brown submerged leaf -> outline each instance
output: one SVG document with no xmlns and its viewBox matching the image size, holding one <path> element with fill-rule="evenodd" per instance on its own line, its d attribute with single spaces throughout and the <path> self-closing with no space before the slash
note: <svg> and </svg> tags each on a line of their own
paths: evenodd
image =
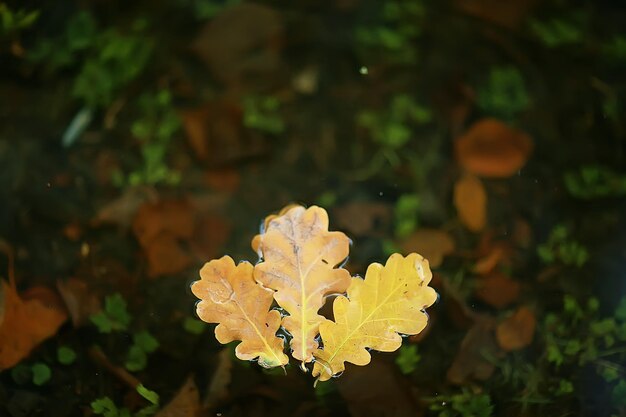
<svg viewBox="0 0 626 417">
<path fill-rule="evenodd" d="M 454 205 L 461 221 L 470 231 L 477 232 L 481 231 L 485 227 L 487 220 L 487 194 L 483 184 L 480 179 L 472 175 L 466 174 L 461 177 L 456 183 L 454 187 Z"/>
<path fill-rule="evenodd" d="M 416 231 L 400 243 L 400 247 L 407 253 L 415 252 L 420 254 L 429 261 L 429 265 L 434 268 L 438 267 L 442 264 L 444 257 L 455 251 L 455 243 L 452 237 L 445 231 L 438 229 L 431 229 L 423 228 Z"/>
<path fill-rule="evenodd" d="M 526 133 L 511 127 L 496 119 L 486 118 L 478 121 L 469 128 L 467 132 L 456 140 L 455 145 L 456 157 L 461 166 L 471 173 L 481 176 L 493 178 L 506 178 L 517 172 L 526 162 L 533 148 L 532 140 Z"/>
<path fill-rule="evenodd" d="M 15 288 L 2 280 L 0 284 L 0 303 L 3 312 L 0 327 L 0 371 L 13 367 L 29 354 L 33 349 L 46 339 L 54 335 L 62 324 L 67 320 L 68 316 L 62 302 L 56 293 L 46 287 L 33 287 L 23 293 L 20 298 Z"/>
<path fill-rule="evenodd" d="M 329 220 L 325 210 L 315 206 L 306 209 L 300 206 L 289 208 L 276 217 L 269 217 L 266 221 L 265 231 L 252 242 L 263 259 L 254 269 L 254 278 L 266 287 L 276 291 L 274 297 L 278 304 L 290 314 L 283 319 L 282 325 L 292 336 L 291 345 L 293 357 L 304 363 L 313 361 L 313 353 L 318 346 L 315 338 L 318 333 L 319 325 L 326 319 L 317 312 L 323 305 L 328 294 L 343 293 L 350 283 L 350 274 L 344 268 L 336 268 L 348 255 L 350 241 L 344 233 L 328 231 Z"/>
<path fill-rule="evenodd" d="M 361 366 L 370 363 L 371 357 L 367 349 L 390 352 L 399 348 L 402 343 L 400 334 L 413 335 L 422 331 L 426 326 L 428 318 L 424 310 L 436 301 L 438 295 L 428 284 L 432 277 L 428 261 L 418 254 L 411 254 L 405 258 L 398 254 L 393 254 L 384 266 L 376 263 L 369 266 L 364 280 L 358 277 L 353 278 L 347 293 L 347 297 L 340 296 L 335 299 L 333 306 L 335 322 L 326 319 L 320 326 L 320 334 L 325 348 L 314 351 L 316 360 L 313 371 L 313 376 L 319 376 L 319 381 L 325 381 L 345 370 L 345 361 Z"/>
<path fill-rule="evenodd" d="M 219 342 L 225 344 L 235 340 L 241 340 L 235 351 L 237 358 L 244 360 L 258 359 L 259 364 L 265 367 L 285 366 L 289 359 L 283 352 L 283 340 L 275 335 L 281 322 L 280 312 L 270 309 L 273 293 L 255 282 L 253 276 L 253 266 L 245 261 L 236 266 L 231 257 L 225 256 L 219 259 L 208 262 L 200 271 L 201 280 L 194 282 L 191 288 L 193 294 L 201 300 L 197 305 L 197 314 L 205 322 L 218 324 L 214 332 Z"/>
<path fill-rule="evenodd" d="M 498 343 L 503 350 L 508 351 L 519 350 L 531 344 L 533 339 L 536 326 L 536 319 L 534 313 L 528 307 L 522 306 L 512 315 L 499 324 L 496 329 L 496 335 Z"/>
</svg>

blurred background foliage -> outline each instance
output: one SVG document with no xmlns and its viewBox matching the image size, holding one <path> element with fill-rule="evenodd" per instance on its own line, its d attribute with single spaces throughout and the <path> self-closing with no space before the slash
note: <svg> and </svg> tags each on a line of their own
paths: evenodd
<svg viewBox="0 0 626 417">
<path fill-rule="evenodd" d="M 162 415 L 433 416 L 626 416 L 626 174 L 625 139 L 626 9 L 619 1 L 516 0 L 420 0 L 246 1 L 242 0 L 60 1 L 52 3 L 0 0 L 0 274 L 5 284 L 0 291 L 0 416 L 76 415 L 132 416 Z M 366 265 L 395 251 L 423 253 L 430 261 L 440 301 L 431 311 L 431 327 L 392 354 L 375 354 L 373 364 L 313 388 L 310 377 L 289 365 L 286 376 L 233 360 L 233 346 L 221 347 L 207 326 L 195 319 L 189 287 L 203 262 L 227 253 L 237 260 L 250 258 L 249 242 L 261 219 L 291 202 L 323 205 L 331 215 L 331 229 L 346 231 L 353 241 L 350 270 L 364 273 Z M 35 316 L 32 300 L 49 309 Z M 18 348 L 9 346 L 15 336 L 27 341 Z"/>
</svg>

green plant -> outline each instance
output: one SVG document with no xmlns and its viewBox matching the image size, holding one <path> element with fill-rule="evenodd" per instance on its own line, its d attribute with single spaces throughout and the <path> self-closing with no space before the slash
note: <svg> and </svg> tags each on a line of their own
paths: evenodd
<svg viewBox="0 0 626 417">
<path fill-rule="evenodd" d="M 141 384 L 136 387 L 137 394 L 139 394 L 151 404 L 141 409 L 137 412 L 133 414 L 130 410 L 124 407 L 118 407 L 110 397 L 102 397 L 91 402 L 90 406 L 94 414 L 101 415 L 104 417 L 147 417 L 156 413 L 159 408 L 159 396 L 157 393 L 146 388 Z"/>
<path fill-rule="evenodd" d="M 582 166 L 578 171 L 572 171 L 564 173 L 564 183 L 569 193 L 576 198 L 586 199 L 590 199 L 611 196 L 619 196 L 626 195 L 626 175 L 621 175 L 605 167 L 594 165 Z"/>
<path fill-rule="evenodd" d="M 79 12 L 70 19 L 65 27 L 65 32 L 56 39 L 45 39 L 40 42 L 29 52 L 31 61 L 44 64 L 49 71 L 53 71 L 74 66 L 80 67 L 73 81 L 72 94 L 79 99 L 89 108 L 98 108 L 108 106 L 126 85 L 142 73 L 152 54 L 152 42 L 143 34 L 147 25 L 143 20 L 136 20 L 128 31 L 123 32 L 116 28 L 100 30 L 93 16 L 87 12 Z"/>
<path fill-rule="evenodd" d="M 581 23 L 573 19 L 556 18 L 545 21 L 540 21 L 533 18 L 530 22 L 530 30 L 547 48 L 555 48 L 563 45 L 580 43 L 583 39 L 583 32 L 581 27 Z"/>
<path fill-rule="evenodd" d="M 418 349 L 417 345 L 412 344 L 401 346 L 399 353 L 395 360 L 396 365 L 397 365 L 403 374 L 410 374 L 417 369 L 417 365 L 421 359 L 421 355 L 418 353 Z"/>
<path fill-rule="evenodd" d="M 381 11 L 375 15 L 380 17 L 377 21 L 357 26 L 355 33 L 355 37 L 358 49 L 366 56 L 378 53 L 383 57 L 394 63 L 414 63 L 417 58 L 417 51 L 414 43 L 421 33 L 420 24 L 426 16 L 426 9 L 421 1 L 404 2 L 397 0 L 391 0 L 380 3 Z"/>
<path fill-rule="evenodd" d="M 407 144 L 412 137 L 414 126 L 424 124 L 430 121 L 432 116 L 430 110 L 423 106 L 418 104 L 412 97 L 404 94 L 400 94 L 393 96 L 388 110 L 380 112 L 374 111 L 363 111 L 357 117 L 357 123 L 362 127 L 368 130 L 372 139 L 386 150 L 391 151 L 395 151 Z"/>
<path fill-rule="evenodd" d="M 190 317 L 186 317 L 183 322 L 183 327 L 187 332 L 191 334 L 198 335 L 202 333 L 206 330 L 207 326 L 203 321 Z"/>
<path fill-rule="evenodd" d="M 530 101 L 525 85 L 523 77 L 519 70 L 514 67 L 499 67 L 491 70 L 487 82 L 478 90 L 477 97 L 477 103 L 480 108 L 487 113 L 505 119 L 511 119 L 518 113 L 526 109 Z"/>
<path fill-rule="evenodd" d="M 115 294 L 106 297 L 105 301 L 104 310 L 90 316 L 91 322 L 98 328 L 99 332 L 107 334 L 116 331 L 122 331 L 127 330 L 131 320 L 131 317 L 127 310 L 127 306 L 126 302 L 120 294 Z"/>
<path fill-rule="evenodd" d="M 30 27 L 36 22 L 40 14 L 40 11 L 26 11 L 21 9 L 17 10 L 13 10 L 4 3 L 0 2 L 0 39 L 7 36 L 14 36 L 21 31 Z"/>
<path fill-rule="evenodd" d="M 69 347 L 65 346 L 60 346 L 57 350 L 57 358 L 58 362 L 64 365 L 69 365 L 75 362 L 77 356 L 75 351 Z"/>
<path fill-rule="evenodd" d="M 52 373 L 50 367 L 44 363 L 38 362 L 33 364 L 31 368 L 32 372 L 32 381 L 35 385 L 39 386 L 43 385 L 50 380 Z"/>
<path fill-rule="evenodd" d="M 440 396 L 433 399 L 429 409 L 437 412 L 438 417 L 490 417 L 493 412 L 490 395 L 481 393 L 476 394 L 471 392 L 466 388 L 463 388 L 461 392 L 456 394 Z"/>
<path fill-rule="evenodd" d="M 154 352 L 159 346 L 158 340 L 151 335 L 148 331 L 142 331 L 134 334 L 133 337 L 133 345 L 130 347 L 125 365 L 128 370 L 133 372 L 145 369 L 147 362 L 148 354 Z"/>
<path fill-rule="evenodd" d="M 589 260 L 589 254 L 586 248 L 576 241 L 571 238 L 570 232 L 565 225 L 558 225 L 553 228 L 550 234 L 547 241 L 537 247 L 537 252 L 539 256 L 544 263 L 549 263 L 560 262 L 566 265 L 581 267 Z"/>
<path fill-rule="evenodd" d="M 261 132 L 272 134 L 279 134 L 283 132 L 285 128 L 284 122 L 280 114 L 280 102 L 276 97 L 268 96 L 249 96 L 243 99 L 243 108 L 244 114 L 243 122 L 246 127 L 257 130 Z"/>
<path fill-rule="evenodd" d="M 172 104 L 171 93 L 167 90 L 161 90 L 154 94 L 145 93 L 138 99 L 139 118 L 132 123 L 131 132 L 140 144 L 141 161 L 138 167 L 125 176 L 121 171 L 114 172 L 113 181 L 117 186 L 158 185 L 158 184 L 175 185 L 180 182 L 181 177 L 179 172 L 170 168 L 167 164 L 167 157 L 173 137 L 180 128 L 180 120 Z"/>
<path fill-rule="evenodd" d="M 622 298 L 613 315 L 609 317 L 599 318 L 599 301 L 595 298 L 590 298 L 585 303 L 581 303 L 570 295 L 564 295 L 563 310 L 561 314 L 551 313 L 547 314 L 544 320 L 543 329 L 545 348 L 545 360 L 558 370 L 568 367 L 581 368 L 589 364 L 593 365 L 597 373 L 609 384 L 613 384 L 612 390 L 614 399 L 618 398 L 623 387 L 623 377 L 625 369 L 621 365 L 626 357 L 626 297 Z M 575 381 L 558 377 L 556 378 L 544 377 L 544 383 L 553 385 L 551 391 L 560 396 L 575 393 Z M 623 403 L 614 400 L 615 408 L 624 407 Z"/>
<path fill-rule="evenodd" d="M 403 194 L 397 201 L 394 209 L 395 229 L 394 234 L 396 238 L 404 238 L 414 232 L 418 225 L 418 212 L 420 205 L 420 200 L 418 196 L 414 194 Z"/>
</svg>

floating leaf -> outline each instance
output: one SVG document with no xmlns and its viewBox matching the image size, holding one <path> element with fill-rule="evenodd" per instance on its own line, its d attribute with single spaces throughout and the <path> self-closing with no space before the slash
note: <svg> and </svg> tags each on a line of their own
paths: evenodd
<svg viewBox="0 0 626 417">
<path fill-rule="evenodd" d="M 487 194 L 483 184 L 480 179 L 472 175 L 466 174 L 461 177 L 456 183 L 454 187 L 454 205 L 461 221 L 468 229 L 474 232 L 479 232 L 485 227 L 487 219 Z"/>
<path fill-rule="evenodd" d="M 335 322 L 326 319 L 319 327 L 324 349 L 315 351 L 316 362 L 312 373 L 324 382 L 345 369 L 345 362 L 361 365 L 369 364 L 371 358 L 368 349 L 390 352 L 399 348 L 402 342 L 401 334 L 417 334 L 425 328 L 427 323 L 427 316 L 423 309 L 435 303 L 437 293 L 427 285 L 433 277 L 427 260 L 416 254 L 412 254 L 406 257 L 394 253 L 388 260 L 385 266 L 375 263 L 369 266 L 364 280 L 357 277 L 353 278 L 347 292 L 347 297 L 341 295 L 335 299 L 333 307 Z"/>
<path fill-rule="evenodd" d="M 455 141 L 455 150 L 457 159 L 461 166 L 471 173 L 481 176 L 495 178 L 505 178 L 514 174 L 524 165 L 534 147 L 531 138 L 525 133 L 511 127 L 496 119 L 486 118 L 478 121 L 469 128 L 467 132 Z"/>
<path fill-rule="evenodd" d="M 536 319 L 534 314 L 528 307 L 522 306 L 512 315 L 499 324 L 496 329 L 496 335 L 498 343 L 505 351 L 519 350 L 529 345 L 533 339 L 536 326 Z"/>
<path fill-rule="evenodd" d="M 256 283 L 253 277 L 253 266 L 245 261 L 236 266 L 230 257 L 226 256 L 209 262 L 200 270 L 201 280 L 194 282 L 191 288 L 194 295 L 202 300 L 197 305 L 197 314 L 204 321 L 210 323 L 219 323 L 215 330 L 216 337 L 219 342 L 225 344 L 235 340 L 241 340 L 235 351 L 237 358 L 244 360 L 253 360 L 257 358 L 260 365 L 267 367 L 283 366 L 288 362 L 288 358 L 283 352 L 283 341 L 275 335 L 280 325 L 281 318 L 279 311 L 269 310 L 272 303 L 273 292 Z"/>
<path fill-rule="evenodd" d="M 54 335 L 62 324 L 67 320 L 68 316 L 62 302 L 56 293 L 47 288 L 41 287 L 34 287 L 26 291 L 20 297 L 13 285 L 9 285 L 4 281 L 0 281 L 0 302 L 3 312 L 3 319 L 0 324 L 0 370 L 11 368 L 19 362 L 44 340 Z"/>
<path fill-rule="evenodd" d="M 340 232 L 328 232 L 329 219 L 325 210 L 315 205 L 307 209 L 299 205 L 282 212 L 283 214 L 266 220 L 265 230 L 253 243 L 264 260 L 254 268 L 254 278 L 265 287 L 275 290 L 274 297 L 278 304 L 290 314 L 283 319 L 282 325 L 292 336 L 291 345 L 293 357 L 305 363 L 312 361 L 314 352 L 318 345 L 315 339 L 319 326 L 325 319 L 317 312 L 323 305 L 327 294 L 344 292 L 350 283 L 350 275 L 347 270 L 335 267 L 347 258 L 350 242 L 346 235 Z"/>
</svg>

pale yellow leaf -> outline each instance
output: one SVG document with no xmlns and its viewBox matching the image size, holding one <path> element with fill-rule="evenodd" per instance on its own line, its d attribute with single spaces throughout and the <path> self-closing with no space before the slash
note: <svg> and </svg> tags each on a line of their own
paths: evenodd
<svg viewBox="0 0 626 417">
<path fill-rule="evenodd" d="M 254 278 L 266 287 L 276 291 L 273 296 L 277 302 L 289 315 L 283 319 L 282 325 L 292 337 L 291 344 L 293 357 L 304 363 L 312 361 L 314 352 L 318 345 L 315 339 L 318 333 L 319 325 L 326 319 L 317 312 L 323 305 L 328 294 L 343 293 L 351 282 L 348 270 L 336 267 L 347 258 L 350 242 L 346 235 L 340 232 L 328 232 L 329 222 L 327 212 L 322 208 L 315 206 L 306 209 L 300 206 L 292 206 L 281 212 L 278 216 L 268 217 L 265 224 L 265 230 L 253 242 L 262 259 L 261 263 L 257 264 L 254 270 Z"/>
<path fill-rule="evenodd" d="M 260 365 L 267 367 L 283 366 L 288 362 L 288 358 L 283 352 L 283 340 L 275 335 L 281 322 L 280 312 L 271 309 L 273 292 L 255 282 L 253 276 L 253 266 L 245 261 L 236 266 L 231 257 L 225 256 L 217 260 L 213 260 L 205 264 L 200 273 L 201 280 L 194 282 L 191 287 L 193 294 L 201 300 L 197 305 L 197 314 L 204 321 L 210 323 L 219 323 L 215 330 L 216 337 L 219 342 L 225 344 L 235 340 L 241 340 L 235 351 L 237 358 L 244 360 L 253 360 L 257 358 Z"/>
<path fill-rule="evenodd" d="M 335 322 L 326 319 L 319 327 L 324 349 L 317 349 L 314 354 L 316 359 L 313 372 L 323 382 L 345 370 L 345 362 L 361 365 L 369 364 L 371 358 L 368 349 L 390 352 L 399 348 L 402 342 L 401 334 L 414 335 L 422 331 L 426 326 L 428 317 L 424 309 L 434 303 L 438 295 L 428 284 L 433 276 L 427 260 L 420 255 L 414 253 L 405 257 L 394 253 L 388 260 L 385 266 L 375 263 L 369 266 L 364 280 L 357 277 L 353 278 L 347 292 L 347 297 L 340 296 L 335 299 L 333 307 Z"/>
</svg>

